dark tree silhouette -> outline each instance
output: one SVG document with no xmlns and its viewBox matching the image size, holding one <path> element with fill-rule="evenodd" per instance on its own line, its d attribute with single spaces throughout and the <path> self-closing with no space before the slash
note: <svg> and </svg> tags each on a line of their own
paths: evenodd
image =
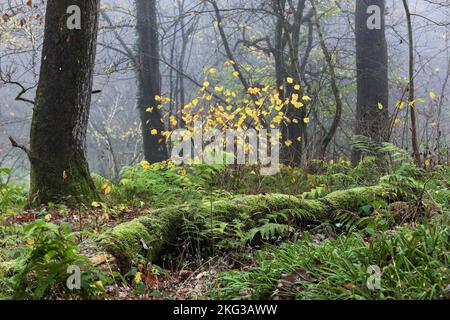
<svg viewBox="0 0 450 320">
<path fill-rule="evenodd" d="M 152 163 L 167 160 L 168 156 L 167 148 L 165 142 L 165 138 L 161 133 L 164 129 L 164 124 L 162 120 L 161 110 L 156 107 L 160 103 L 154 99 L 161 94 L 161 82 L 157 23 L 156 6 L 155 0 L 136 0 L 137 40 L 137 60 L 138 104 L 142 125 L 143 143 L 145 159 Z M 156 134 L 151 133 L 152 130 L 157 130 Z M 150 107 L 152 111 L 148 111 Z"/>
<path fill-rule="evenodd" d="M 389 92 L 388 83 L 388 63 L 387 44 L 385 34 L 385 0 L 356 0 L 356 6 L 355 21 L 356 43 L 357 85 L 357 96 L 356 123 L 355 134 L 362 135 L 368 137 L 377 142 L 382 142 L 388 139 L 389 124 L 388 123 L 388 96 Z M 377 6 L 380 10 L 380 19 L 381 24 L 379 29 L 368 27 L 368 20 L 375 13 L 368 11 L 370 6 Z M 360 152 L 354 151 L 352 157 L 353 162 L 358 162 L 361 156 Z"/>
<path fill-rule="evenodd" d="M 29 156 L 31 164 L 31 176 L 29 200 L 29 205 L 35 206 L 52 202 L 72 202 L 87 201 L 95 197 L 96 193 L 85 157 L 85 142 L 90 106 L 97 37 L 99 0 L 49 0 L 47 6 L 45 30 L 40 75 L 33 112 L 31 131 Z M 80 9 L 81 25 L 79 29 L 69 29 L 67 23 L 72 14 L 66 12 L 71 5 L 77 5 Z"/>
</svg>

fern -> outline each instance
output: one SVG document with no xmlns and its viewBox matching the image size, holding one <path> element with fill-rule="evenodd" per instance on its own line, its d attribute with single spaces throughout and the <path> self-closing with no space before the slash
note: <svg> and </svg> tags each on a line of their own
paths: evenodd
<svg viewBox="0 0 450 320">
<path fill-rule="evenodd" d="M 255 237 L 259 233 L 262 239 L 267 241 L 272 239 L 287 232 L 292 232 L 293 228 L 285 224 L 271 223 L 267 223 L 252 229 L 247 232 L 243 238 L 244 242 L 251 242 Z"/>
<path fill-rule="evenodd" d="M 382 145 L 379 143 L 375 142 L 369 138 L 365 136 L 359 135 L 354 135 L 352 138 L 351 144 L 353 148 L 354 149 L 359 151 L 367 155 L 371 155 L 377 157 L 382 157 L 383 155 Z"/>
<path fill-rule="evenodd" d="M 406 150 L 399 147 L 391 143 L 385 142 L 381 145 L 380 151 L 385 153 L 388 154 L 393 162 L 403 162 L 412 163 L 413 161 L 410 155 Z"/>
<path fill-rule="evenodd" d="M 411 157 L 407 151 L 393 144 L 388 142 L 378 143 L 374 141 L 367 137 L 360 135 L 356 135 L 352 137 L 352 147 L 356 150 L 360 151 L 366 155 L 373 156 L 380 159 L 384 159 L 386 155 L 388 155 L 392 165 L 395 163 L 400 163 L 404 162 L 411 163 L 413 162 Z"/>
</svg>

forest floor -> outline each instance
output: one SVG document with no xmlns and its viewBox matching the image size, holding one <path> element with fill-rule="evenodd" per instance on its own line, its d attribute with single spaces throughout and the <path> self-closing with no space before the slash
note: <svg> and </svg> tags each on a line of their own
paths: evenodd
<svg viewBox="0 0 450 320">
<path fill-rule="evenodd" d="M 259 176 L 256 170 L 201 166 L 178 168 L 168 163 L 149 165 L 145 163 L 124 169 L 117 183 L 93 174 L 100 195 L 98 200 L 77 209 L 55 204 L 32 210 L 22 210 L 27 191 L 13 183 L 0 185 L 0 298 L 35 299 L 355 299 L 448 299 L 450 295 L 449 261 L 450 166 L 420 169 L 409 163 L 388 166 L 388 172 L 382 172 L 374 158 L 368 158 L 355 168 L 346 159 L 335 163 L 315 162 L 305 168 L 283 167 L 277 176 Z M 67 288 L 70 266 L 78 266 L 81 274 L 81 288 L 73 291 Z"/>
</svg>

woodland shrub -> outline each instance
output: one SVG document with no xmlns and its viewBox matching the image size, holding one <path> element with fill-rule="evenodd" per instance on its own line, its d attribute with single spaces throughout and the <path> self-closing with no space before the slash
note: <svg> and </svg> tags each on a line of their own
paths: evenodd
<svg viewBox="0 0 450 320">
<path fill-rule="evenodd" d="M 11 172 L 8 168 L 0 168 L 0 213 L 5 210 L 23 206 L 26 200 L 26 196 L 25 189 L 19 185 L 8 181 L 8 177 L 10 176 Z"/>
<path fill-rule="evenodd" d="M 1 264 L 0 272 L 0 291 L 2 296 L 17 299 L 41 299 L 46 297 L 87 298 L 97 298 L 104 294 L 103 283 L 107 283 L 110 279 L 90 265 L 90 260 L 79 254 L 78 244 L 74 242 L 73 235 L 68 225 L 61 226 L 45 222 L 45 220 L 38 220 L 37 222 L 26 225 L 21 231 L 22 245 L 15 248 L 7 250 L 7 261 Z M 66 280 L 70 277 L 67 271 L 69 266 L 78 266 L 81 270 L 80 279 L 82 288 L 72 291 L 67 288 Z"/>
<path fill-rule="evenodd" d="M 212 176 L 221 169 L 211 166 L 201 165 L 182 167 L 175 166 L 170 161 L 153 164 L 143 161 L 138 165 L 126 167 L 122 169 L 119 182 L 116 185 L 101 177 L 95 177 L 97 188 L 106 196 L 104 200 L 119 203 L 126 203 L 130 205 L 138 205 L 143 202 L 155 208 L 159 208 L 172 205 L 181 204 L 188 202 L 202 199 L 206 194 L 210 195 Z M 223 197 L 227 192 L 222 192 L 220 196 Z M 104 191 L 109 188 L 108 192 Z M 219 196 L 214 193 L 214 196 Z"/>
</svg>

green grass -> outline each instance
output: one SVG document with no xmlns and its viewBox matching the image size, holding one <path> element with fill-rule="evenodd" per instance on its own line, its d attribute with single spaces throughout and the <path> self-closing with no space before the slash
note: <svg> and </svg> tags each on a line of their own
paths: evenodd
<svg viewBox="0 0 450 320">
<path fill-rule="evenodd" d="M 449 297 L 448 285 L 450 280 L 448 267 L 450 263 L 449 251 L 449 219 L 448 214 L 430 223 L 411 227 L 399 227 L 391 231 L 376 234 L 368 241 L 362 233 L 339 236 L 335 239 L 327 239 L 317 244 L 308 233 L 302 241 L 283 244 L 279 247 L 268 247 L 256 253 L 256 265 L 247 271 L 237 270 L 221 274 L 213 292 L 214 297 L 222 299 L 272 299 L 280 296 L 292 299 L 444 299 Z M 382 271 L 379 290 L 370 290 L 366 284 L 371 274 L 368 270 L 368 266 L 379 266 Z"/>
</svg>

